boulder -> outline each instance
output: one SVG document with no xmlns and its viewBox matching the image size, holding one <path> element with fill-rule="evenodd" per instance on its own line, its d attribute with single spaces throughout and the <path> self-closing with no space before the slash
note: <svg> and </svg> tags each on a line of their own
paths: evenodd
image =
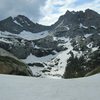
<svg viewBox="0 0 100 100">
<path fill-rule="evenodd" d="M 1 48 L 0 49 L 0 74 L 5 74 L 18 75 L 29 76 L 33 76 L 32 72 L 28 66 L 22 62 L 17 58 L 8 52 L 4 50 Z"/>
</svg>

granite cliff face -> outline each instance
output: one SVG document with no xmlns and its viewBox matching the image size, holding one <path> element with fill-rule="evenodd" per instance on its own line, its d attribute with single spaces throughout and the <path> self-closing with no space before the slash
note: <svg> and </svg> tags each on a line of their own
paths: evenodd
<svg viewBox="0 0 100 100">
<path fill-rule="evenodd" d="M 83 12 L 84 11 L 77 11 L 79 12 L 71 11 L 73 12 L 68 11 L 63 15 L 59 18 L 57 22 L 50 26 L 45 26 L 34 23 L 26 17 L 22 15 L 18 15 L 18 16 L 14 18 L 10 17 L 1 21 L 0 22 L 0 47 L 8 51 L 13 54 L 20 59 L 21 59 L 31 67 L 33 71 L 34 76 L 41 77 L 54 77 L 63 78 L 61 77 L 67 78 L 71 78 L 82 77 L 84 76 L 93 70 L 94 70 L 100 66 L 100 54 L 99 56 L 100 48 L 100 14 L 92 10 L 88 9 Z"/>
</svg>

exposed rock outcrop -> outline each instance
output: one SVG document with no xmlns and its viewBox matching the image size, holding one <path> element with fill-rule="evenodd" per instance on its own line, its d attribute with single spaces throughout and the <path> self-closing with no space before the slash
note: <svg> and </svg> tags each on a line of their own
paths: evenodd
<svg viewBox="0 0 100 100">
<path fill-rule="evenodd" d="M 0 48 L 0 74 L 4 74 L 17 75 L 29 76 L 33 76 L 33 75 L 29 67 L 18 59 L 19 58 L 14 57 L 13 55 L 6 51 Z"/>
</svg>

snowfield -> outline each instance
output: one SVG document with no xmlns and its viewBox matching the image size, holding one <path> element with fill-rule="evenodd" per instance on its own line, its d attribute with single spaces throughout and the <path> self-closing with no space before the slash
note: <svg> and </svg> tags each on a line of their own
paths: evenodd
<svg viewBox="0 0 100 100">
<path fill-rule="evenodd" d="M 49 35 L 48 31 L 45 31 L 37 33 L 32 33 L 27 31 L 23 31 L 19 34 L 15 34 L 8 32 L 7 31 L 3 32 L 0 31 L 0 37 L 6 37 L 13 38 L 17 37 L 15 38 L 20 38 L 28 40 L 35 40 L 43 38 Z"/>
<path fill-rule="evenodd" d="M 35 40 L 43 38 L 47 36 L 48 36 L 48 31 L 45 31 L 37 33 L 33 33 L 25 31 L 24 31 L 19 34 L 18 35 L 18 36 L 27 40 Z M 16 36 L 17 36 L 17 35 L 16 34 Z"/>
<path fill-rule="evenodd" d="M 0 100 L 100 100 L 100 74 L 98 74 L 93 76 L 85 78 L 71 79 L 66 80 L 62 79 L 58 80 L 56 79 L 50 79 L 34 78 L 30 77 L 14 76 L 4 75 L 0 75 Z"/>
<path fill-rule="evenodd" d="M 28 63 L 41 62 L 39 63 L 44 62 L 50 61 L 53 57 L 54 59 L 55 55 L 50 55 L 52 54 L 42 57 L 37 57 L 31 54 L 25 59 L 22 59 L 23 62 Z"/>
</svg>

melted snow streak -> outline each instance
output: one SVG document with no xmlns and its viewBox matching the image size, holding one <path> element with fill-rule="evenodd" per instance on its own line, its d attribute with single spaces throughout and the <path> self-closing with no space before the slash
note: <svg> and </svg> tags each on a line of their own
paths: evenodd
<svg viewBox="0 0 100 100">
<path fill-rule="evenodd" d="M 38 79 L 30 77 L 12 76 L 4 75 L 0 75 L 0 100 L 100 100 L 100 74 L 98 74 L 87 78 L 69 79 L 66 80 L 62 79 L 61 80 L 45 79 L 38 78 Z"/>
</svg>

